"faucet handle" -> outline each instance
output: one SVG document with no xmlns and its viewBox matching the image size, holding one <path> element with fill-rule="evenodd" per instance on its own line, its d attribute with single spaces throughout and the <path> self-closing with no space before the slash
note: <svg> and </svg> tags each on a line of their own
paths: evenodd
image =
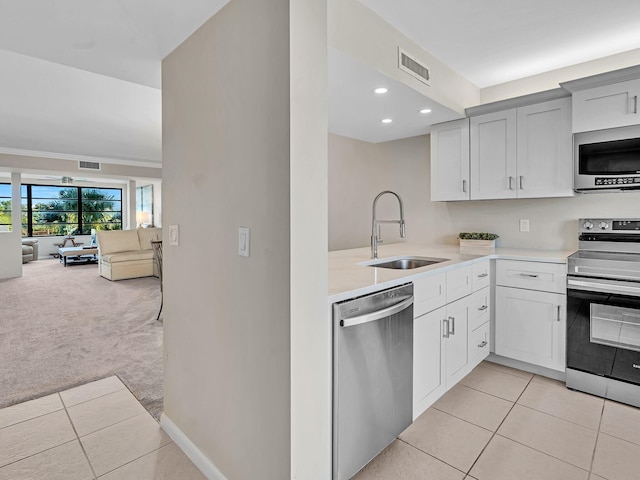
<svg viewBox="0 0 640 480">
<path fill-rule="evenodd" d="M 405 229 L 405 224 L 404 220 L 401 220 L 400 223 L 400 234 L 401 238 L 406 238 Z"/>
<path fill-rule="evenodd" d="M 381 225 L 379 224 L 376 226 L 378 227 L 377 238 L 377 242 L 379 243 L 383 243 L 383 239 L 381 235 Z"/>
</svg>

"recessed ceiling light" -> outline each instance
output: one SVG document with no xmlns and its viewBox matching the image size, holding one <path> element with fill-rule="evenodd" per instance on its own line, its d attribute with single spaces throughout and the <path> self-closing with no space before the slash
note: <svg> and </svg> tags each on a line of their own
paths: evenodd
<svg viewBox="0 0 640 480">
<path fill-rule="evenodd" d="M 388 89 L 384 87 L 379 87 L 374 90 L 374 93 L 379 94 L 383 94 L 388 92 Z"/>
<path fill-rule="evenodd" d="M 422 114 L 426 114 L 431 113 L 432 110 L 428 108 L 423 108 L 425 109 L 421 109 L 420 112 Z"/>
<path fill-rule="evenodd" d="M 387 124 L 392 123 L 393 120 L 389 118 L 386 118 L 382 120 L 382 123 Z"/>
</svg>

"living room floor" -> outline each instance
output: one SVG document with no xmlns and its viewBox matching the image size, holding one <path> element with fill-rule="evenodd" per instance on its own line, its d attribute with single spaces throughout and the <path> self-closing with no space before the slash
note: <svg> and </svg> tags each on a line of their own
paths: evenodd
<svg viewBox="0 0 640 480">
<path fill-rule="evenodd" d="M 155 480 L 164 479 L 199 480 L 205 478 L 186 456 L 161 429 L 159 425 L 115 375 L 104 379 L 6 408 L 0 410 L 0 480 L 84 480 L 100 478 L 106 480 Z"/>
<path fill-rule="evenodd" d="M 429 408 L 388 447 L 354 477 L 358 480 L 398 480 L 421 479 L 454 480 L 638 480 L 640 476 L 640 409 L 567 389 L 564 383 L 485 361 Z"/>
</svg>

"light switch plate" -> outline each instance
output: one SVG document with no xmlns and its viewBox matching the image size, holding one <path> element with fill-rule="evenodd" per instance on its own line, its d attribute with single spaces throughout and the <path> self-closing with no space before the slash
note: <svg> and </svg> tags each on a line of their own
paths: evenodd
<svg viewBox="0 0 640 480">
<path fill-rule="evenodd" d="M 238 256 L 250 257 L 250 227 L 239 227 L 238 236 Z"/>
<path fill-rule="evenodd" d="M 530 230 L 530 224 L 529 219 L 520 219 L 519 222 L 520 222 L 519 227 L 520 232 L 529 232 Z"/>
<path fill-rule="evenodd" d="M 178 246 L 179 244 L 179 226 L 177 225 L 169 225 L 169 245 L 172 246 Z"/>
</svg>

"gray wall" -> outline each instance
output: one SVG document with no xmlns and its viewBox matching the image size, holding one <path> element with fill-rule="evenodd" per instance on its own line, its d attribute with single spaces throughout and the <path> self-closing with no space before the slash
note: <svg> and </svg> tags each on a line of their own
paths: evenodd
<svg viewBox="0 0 640 480">
<path fill-rule="evenodd" d="M 163 222 L 166 241 L 170 224 L 180 225 L 180 245 L 164 247 L 165 414 L 228 479 L 327 478 L 329 391 L 329 323 L 327 319 L 327 187 L 326 5 L 319 0 L 232 0 L 163 61 Z M 251 227 L 251 257 L 238 257 L 238 230 L 239 226 Z"/>
<path fill-rule="evenodd" d="M 376 193 L 387 187 L 402 195 L 407 211 L 407 241 L 448 244 L 457 244 L 456 235 L 462 231 L 490 231 L 500 235 L 496 245 L 505 247 L 551 249 L 577 249 L 577 219 L 586 216 L 640 217 L 640 193 L 617 193 L 582 195 L 566 198 L 434 202 L 430 201 L 429 135 L 377 144 L 371 144 L 331 134 L 329 146 L 330 197 L 329 204 L 329 243 L 331 251 L 369 245 L 372 201 Z M 394 242 L 400 241 L 394 227 L 383 225 L 383 237 Z M 519 219 L 530 219 L 530 233 L 519 232 Z M 398 215 L 392 205 L 389 215 Z M 380 256 L 384 256 L 384 245 L 381 245 Z"/>
</svg>

